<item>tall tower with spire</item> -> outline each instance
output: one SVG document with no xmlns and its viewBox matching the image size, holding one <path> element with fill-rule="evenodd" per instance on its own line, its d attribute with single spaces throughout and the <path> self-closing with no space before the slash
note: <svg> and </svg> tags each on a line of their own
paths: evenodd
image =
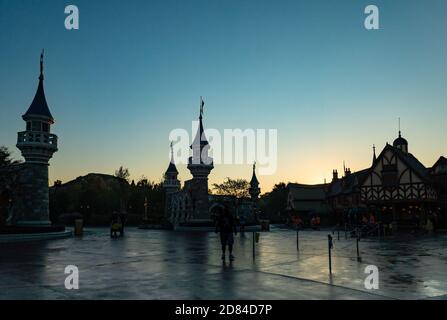
<svg viewBox="0 0 447 320">
<path fill-rule="evenodd" d="M 198 130 L 191 146 L 192 151 L 192 155 L 188 160 L 188 169 L 194 178 L 189 182 L 188 187 L 191 194 L 191 198 L 193 202 L 193 214 L 192 218 L 195 220 L 209 220 L 210 218 L 209 210 L 208 187 L 208 176 L 213 168 L 213 159 L 207 155 L 210 147 L 204 132 L 203 121 L 203 112 L 204 102 L 201 97 L 200 106 L 199 125 Z"/>
<path fill-rule="evenodd" d="M 254 163 L 253 166 L 253 170 L 252 177 L 250 181 L 249 193 L 251 197 L 252 202 L 251 205 L 252 216 L 255 222 L 259 218 L 258 215 L 258 200 L 260 193 L 259 182 L 256 176 L 256 163 Z"/>
<path fill-rule="evenodd" d="M 164 175 L 163 187 L 165 191 L 165 217 L 168 219 L 170 215 L 171 207 L 171 199 L 172 195 L 180 190 L 180 182 L 178 179 L 178 171 L 175 164 L 174 158 L 173 145 L 172 141 L 170 145 L 171 153 L 171 159 L 168 167 Z"/>
<path fill-rule="evenodd" d="M 258 198 L 260 193 L 259 182 L 256 176 L 256 163 L 254 163 L 253 166 L 253 170 L 252 177 L 250 183 L 249 193 L 254 203 L 255 202 L 256 202 Z"/>
<path fill-rule="evenodd" d="M 26 123 L 26 130 L 18 133 L 17 147 L 25 158 L 24 171 L 21 181 L 23 195 L 17 209 L 18 219 L 17 224 L 33 226 L 50 225 L 49 212 L 49 183 L 48 173 L 49 161 L 57 150 L 57 136 L 51 133 L 51 127 L 54 123 L 54 119 L 49 109 L 45 96 L 43 83 L 44 79 L 43 70 L 44 51 L 40 57 L 40 73 L 38 87 L 34 98 L 30 106 L 22 118 Z"/>
</svg>

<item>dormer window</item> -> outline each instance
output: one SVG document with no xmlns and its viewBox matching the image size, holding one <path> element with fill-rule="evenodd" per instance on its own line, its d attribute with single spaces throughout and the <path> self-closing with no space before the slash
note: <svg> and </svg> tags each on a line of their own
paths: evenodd
<svg viewBox="0 0 447 320">
<path fill-rule="evenodd" d="M 50 127 L 48 123 L 42 123 L 42 131 L 48 133 L 49 133 L 50 129 Z"/>
</svg>

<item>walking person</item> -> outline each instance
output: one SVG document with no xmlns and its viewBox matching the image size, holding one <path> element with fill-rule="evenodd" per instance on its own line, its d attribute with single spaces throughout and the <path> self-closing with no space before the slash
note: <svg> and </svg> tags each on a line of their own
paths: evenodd
<svg viewBox="0 0 447 320">
<path fill-rule="evenodd" d="M 216 226 L 216 233 L 220 232 L 220 236 L 222 251 L 222 260 L 225 261 L 226 257 L 226 247 L 228 246 L 229 253 L 229 257 L 230 261 L 234 261 L 234 257 L 232 253 L 233 249 L 234 239 L 233 233 L 237 236 L 237 229 L 234 217 L 231 214 L 227 208 L 224 208 L 220 210 Z"/>
</svg>

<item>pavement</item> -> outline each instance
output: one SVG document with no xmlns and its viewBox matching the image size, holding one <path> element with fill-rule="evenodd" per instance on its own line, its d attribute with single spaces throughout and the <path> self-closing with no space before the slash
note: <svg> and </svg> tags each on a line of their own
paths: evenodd
<svg viewBox="0 0 447 320">
<path fill-rule="evenodd" d="M 359 245 L 362 262 L 357 262 L 356 239 L 345 239 L 344 234 L 334 234 L 334 248 L 332 252 L 332 276 L 329 276 L 327 231 L 300 231 L 299 236 L 299 253 L 297 249 L 296 232 L 291 230 L 277 229 L 261 234 L 255 249 L 255 260 L 252 249 L 252 233 L 239 234 L 235 239 L 234 262 L 222 262 L 218 235 L 211 233 L 191 233 L 127 228 L 125 238 L 111 239 L 108 228 L 85 229 L 84 236 L 57 240 L 21 243 L 0 244 L 0 299 L 188 299 L 228 299 L 235 300 L 254 299 L 258 300 L 325 299 L 447 299 L 447 235 L 389 238 L 378 240 L 361 239 Z M 67 265 L 76 265 L 79 270 L 79 290 L 67 290 L 64 284 L 67 276 L 64 271 Z M 376 265 L 379 271 L 379 289 L 366 289 L 364 283 L 366 276 L 365 267 L 369 265 Z"/>
</svg>

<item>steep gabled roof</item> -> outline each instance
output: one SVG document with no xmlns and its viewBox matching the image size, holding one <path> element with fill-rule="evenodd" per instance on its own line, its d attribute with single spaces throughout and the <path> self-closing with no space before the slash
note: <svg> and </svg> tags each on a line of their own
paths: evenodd
<svg viewBox="0 0 447 320">
<path fill-rule="evenodd" d="M 418 176 L 418 177 L 427 182 L 430 182 L 430 178 L 429 171 L 419 160 L 410 153 L 403 152 L 402 150 L 389 144 L 387 144 L 373 164 L 371 168 L 369 168 L 367 173 L 360 182 L 361 185 L 373 170 L 375 167 L 377 162 L 382 158 L 384 153 L 388 150 L 390 150 Z"/>
<path fill-rule="evenodd" d="M 434 169 L 438 166 L 441 165 L 447 165 L 447 158 L 443 157 L 445 156 L 440 156 L 440 157 L 435 163 L 432 167 L 431 169 L 433 170 Z"/>
</svg>

